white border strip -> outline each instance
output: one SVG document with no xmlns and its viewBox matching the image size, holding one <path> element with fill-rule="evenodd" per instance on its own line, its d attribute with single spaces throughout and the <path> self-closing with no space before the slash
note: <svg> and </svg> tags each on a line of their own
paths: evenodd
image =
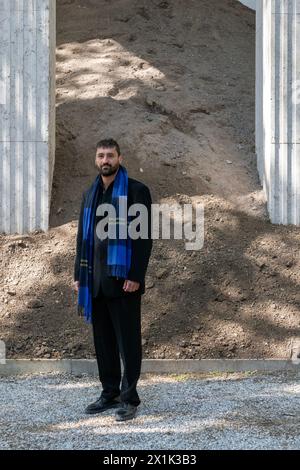
<svg viewBox="0 0 300 470">
<path fill-rule="evenodd" d="M 232 372 L 263 371 L 268 372 L 273 371 L 296 370 L 300 371 L 300 361 L 296 361 L 280 359 L 201 359 L 197 360 L 191 359 L 174 360 L 170 359 L 146 359 L 142 361 L 142 373 L 151 373 L 155 374 L 166 373 L 186 373 L 209 372 Z M 22 374 L 59 373 L 67 373 L 76 375 L 85 373 L 86 374 L 98 376 L 97 364 L 95 359 L 7 359 L 5 364 L 0 364 L 0 376 L 13 376 Z"/>
</svg>

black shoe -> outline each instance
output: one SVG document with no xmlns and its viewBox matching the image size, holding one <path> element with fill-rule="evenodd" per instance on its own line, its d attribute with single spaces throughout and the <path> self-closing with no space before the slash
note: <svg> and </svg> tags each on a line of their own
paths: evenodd
<svg viewBox="0 0 300 470">
<path fill-rule="evenodd" d="M 116 412 L 115 417 L 116 415 L 116 421 L 124 421 L 132 419 L 135 417 L 137 410 L 137 406 L 133 405 L 132 404 L 123 402 L 119 408 Z"/>
<path fill-rule="evenodd" d="M 105 399 L 101 395 L 100 398 L 86 407 L 85 412 L 87 414 L 93 414 L 100 413 L 106 410 L 119 407 L 120 405 L 120 399 L 119 397 L 112 400 Z"/>
</svg>

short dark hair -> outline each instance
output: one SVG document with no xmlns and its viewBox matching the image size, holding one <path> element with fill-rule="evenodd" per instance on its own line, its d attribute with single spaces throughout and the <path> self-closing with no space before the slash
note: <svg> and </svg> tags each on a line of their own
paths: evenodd
<svg viewBox="0 0 300 470">
<path fill-rule="evenodd" d="M 106 148 L 111 148 L 115 147 L 119 157 L 120 155 L 120 148 L 118 144 L 114 139 L 110 138 L 108 139 L 103 139 L 99 141 L 96 145 L 96 150 L 101 147 Z"/>
</svg>

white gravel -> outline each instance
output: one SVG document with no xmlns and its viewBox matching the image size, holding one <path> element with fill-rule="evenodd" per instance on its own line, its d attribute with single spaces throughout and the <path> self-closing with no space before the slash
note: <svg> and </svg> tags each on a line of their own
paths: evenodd
<svg viewBox="0 0 300 470">
<path fill-rule="evenodd" d="M 184 449 L 194 450 L 203 449 L 300 449 L 300 372 L 284 372 L 268 374 L 234 374 L 202 376 L 142 376 L 139 382 L 138 389 L 142 401 L 135 420 L 119 423 L 114 420 L 115 409 L 93 416 L 84 415 L 84 407 L 100 396 L 101 390 L 98 379 L 85 375 L 76 377 L 65 374 L 32 375 L 19 377 L 1 378 L 0 385 L 1 406 L 0 413 L 0 449 L 104 449 L 108 450 L 143 449 L 149 450 Z"/>
</svg>

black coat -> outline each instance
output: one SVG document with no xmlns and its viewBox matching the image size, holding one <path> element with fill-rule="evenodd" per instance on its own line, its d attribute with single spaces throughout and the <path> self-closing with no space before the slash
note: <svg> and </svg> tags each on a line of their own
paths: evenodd
<svg viewBox="0 0 300 470">
<path fill-rule="evenodd" d="M 132 178 L 128 178 L 128 194 L 127 203 L 128 207 L 135 203 L 142 203 L 147 207 L 148 213 L 148 239 L 139 238 L 132 241 L 132 249 L 131 266 L 127 278 L 130 280 L 139 282 L 140 286 L 136 293 L 144 294 L 145 290 L 145 277 L 152 248 L 151 227 L 151 205 L 152 201 L 149 189 L 145 184 Z M 93 276 L 93 296 L 95 297 L 101 293 L 108 297 L 113 298 L 132 294 L 123 290 L 124 279 L 119 279 L 107 276 L 107 269 L 106 265 L 107 259 L 107 246 L 108 238 L 101 240 L 96 235 L 96 225 L 102 217 L 95 216 L 94 237 Z M 85 197 L 88 190 L 83 192 L 78 226 L 74 272 L 74 280 L 78 282 L 79 278 L 82 239 L 83 233 L 83 213 Z M 99 198 L 97 206 L 102 203 L 110 203 L 114 180 L 105 191 L 103 185 L 99 192 Z M 102 183 L 101 177 L 99 182 Z"/>
</svg>

